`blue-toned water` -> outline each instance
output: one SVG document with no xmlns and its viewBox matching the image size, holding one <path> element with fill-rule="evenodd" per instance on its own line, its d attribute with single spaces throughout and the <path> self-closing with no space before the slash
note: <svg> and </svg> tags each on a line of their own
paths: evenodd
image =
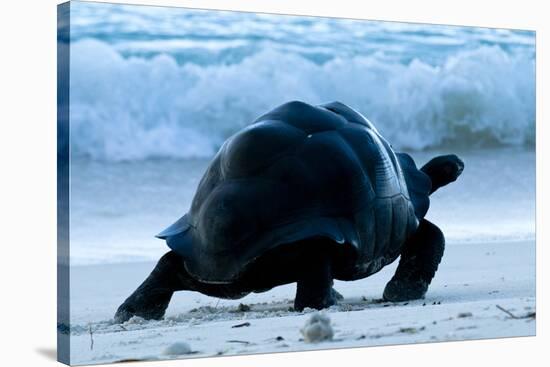
<svg viewBox="0 0 550 367">
<path fill-rule="evenodd" d="M 154 260 L 167 250 L 166 245 L 152 237 L 185 213 L 208 161 L 226 138 L 262 114 L 287 101 L 297 99 L 314 104 L 337 100 L 349 105 L 369 118 L 396 149 L 408 150 L 420 165 L 435 155 L 456 152 L 463 158 L 467 166 L 459 181 L 433 194 L 428 219 L 441 226 L 450 244 L 480 241 L 532 239 L 535 232 L 535 37 L 534 32 L 368 21 L 76 2 L 71 2 L 71 66 L 70 73 L 71 175 L 71 260 L 73 264 Z"/>
<path fill-rule="evenodd" d="M 288 100 L 299 99 L 313 104 L 339 100 L 360 111 L 377 125 L 382 134 L 398 148 L 418 150 L 450 144 L 468 147 L 491 145 L 533 146 L 535 134 L 535 33 L 526 31 L 294 16 L 140 6 L 74 2 L 71 11 L 71 118 L 73 153 L 107 161 L 131 160 L 158 157 L 185 158 L 211 156 L 226 138 L 265 112 Z"/>
</svg>

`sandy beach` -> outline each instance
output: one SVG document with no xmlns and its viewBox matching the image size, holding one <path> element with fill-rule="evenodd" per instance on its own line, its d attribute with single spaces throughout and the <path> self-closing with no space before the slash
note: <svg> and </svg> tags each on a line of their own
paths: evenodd
<svg viewBox="0 0 550 367">
<path fill-rule="evenodd" d="M 70 307 L 70 325 L 57 325 L 60 332 L 69 334 L 71 363 L 80 364 L 293 351 L 535 335 L 535 241 L 536 166 L 535 153 L 535 32 L 527 31 L 384 22 L 164 8 L 146 12 L 140 7 L 76 2 L 71 5 L 69 107 L 70 191 L 68 211 L 70 250 L 70 280 L 70 297 L 59 304 Z M 209 162 L 225 140 L 263 114 L 292 99 L 315 105 L 339 100 L 367 117 L 396 151 L 410 153 L 419 167 L 438 155 L 457 154 L 466 165 L 458 181 L 431 194 L 427 219 L 441 228 L 447 241 L 446 255 L 425 299 L 394 304 L 381 301 L 383 289 L 394 273 L 397 262 L 368 279 L 334 284 L 345 300 L 323 312 L 330 320 L 334 338 L 320 343 L 307 343 L 300 331 L 316 311 L 294 312 L 295 283 L 238 300 L 222 300 L 190 292 L 176 293 L 163 320 L 150 322 L 136 317 L 121 325 L 111 321 L 117 308 L 151 271 L 157 259 L 169 249 L 154 236 L 187 212 Z"/>
<path fill-rule="evenodd" d="M 295 312 L 290 309 L 295 291 L 295 284 L 276 288 L 266 293 L 252 294 L 240 300 L 222 300 L 191 292 L 178 292 L 173 298 L 164 320 L 150 322 L 136 317 L 123 324 L 114 324 L 111 320 L 116 308 L 149 272 L 155 263 L 139 263 L 104 265 L 75 266 L 71 268 L 71 321 L 71 358 L 73 364 L 92 364 L 131 360 L 148 360 L 172 358 L 191 358 L 212 356 L 401 344 L 535 335 L 535 241 L 511 241 L 447 245 L 446 252 L 437 274 L 424 300 L 394 304 L 381 301 L 382 289 L 394 272 L 397 262 L 369 278 L 353 282 L 336 282 L 335 287 L 345 298 L 341 303 L 324 311 L 330 318 L 334 333 L 334 340 L 317 343 L 304 343 L 300 330 L 313 311 Z M 165 349 L 178 341 L 190 345 L 191 352 L 183 355 L 167 355 Z"/>
</svg>

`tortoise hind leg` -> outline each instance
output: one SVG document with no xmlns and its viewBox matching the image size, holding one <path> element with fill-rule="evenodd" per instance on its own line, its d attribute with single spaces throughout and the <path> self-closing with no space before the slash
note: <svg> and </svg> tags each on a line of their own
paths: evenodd
<svg viewBox="0 0 550 367">
<path fill-rule="evenodd" d="M 321 309 L 329 307 L 335 304 L 342 296 L 332 288 L 333 282 L 332 270 L 330 253 L 327 251 L 314 251 L 309 258 L 304 260 L 304 266 L 301 270 L 297 283 L 297 289 L 294 304 L 295 310 L 300 311 L 307 307 L 317 309 Z"/>
<path fill-rule="evenodd" d="M 161 257 L 156 266 L 151 273 L 145 280 L 123 303 L 117 310 L 114 317 L 115 322 L 120 323 L 125 322 L 133 316 L 138 316 L 147 319 L 161 319 L 164 315 L 174 292 L 183 290 L 192 291 L 196 291 L 209 296 L 227 299 L 237 299 L 246 296 L 250 291 L 239 284 L 232 285 L 203 283 L 195 279 L 185 270 L 184 259 L 174 251 L 170 251 Z"/>
<path fill-rule="evenodd" d="M 443 255 L 445 242 L 444 237 L 440 229 L 429 221 L 422 219 L 416 232 L 407 241 L 404 246 L 399 264 L 395 274 L 386 286 L 382 297 L 387 301 L 398 302 L 423 298 L 433 278 Z"/>
<path fill-rule="evenodd" d="M 125 322 L 133 316 L 138 316 L 147 319 L 161 319 L 164 315 L 173 294 L 175 290 L 186 289 L 179 276 L 178 278 L 179 269 L 183 267 L 180 256 L 171 251 L 161 257 L 156 266 L 150 274 L 140 286 L 120 305 L 115 314 L 114 320 L 118 323 Z"/>
</svg>

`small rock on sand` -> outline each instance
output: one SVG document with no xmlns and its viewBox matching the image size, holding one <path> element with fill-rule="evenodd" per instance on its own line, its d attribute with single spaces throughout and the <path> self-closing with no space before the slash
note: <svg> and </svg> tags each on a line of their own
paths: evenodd
<svg viewBox="0 0 550 367">
<path fill-rule="evenodd" d="M 251 310 L 251 307 L 248 305 L 241 303 L 238 306 L 237 311 L 240 312 L 247 312 Z"/>
<path fill-rule="evenodd" d="M 175 342 L 164 349 L 162 354 L 165 355 L 182 355 L 191 353 L 191 348 L 187 343 L 183 342 Z"/>
<path fill-rule="evenodd" d="M 318 312 L 316 312 L 309 317 L 304 326 L 300 331 L 304 338 L 304 341 L 308 343 L 315 343 L 327 340 L 332 340 L 334 333 L 330 322 L 330 318 L 326 315 Z"/>
</svg>

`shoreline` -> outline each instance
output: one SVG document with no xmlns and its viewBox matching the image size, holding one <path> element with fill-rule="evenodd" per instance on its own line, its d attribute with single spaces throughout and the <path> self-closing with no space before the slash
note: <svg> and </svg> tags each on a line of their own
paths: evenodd
<svg viewBox="0 0 550 367">
<path fill-rule="evenodd" d="M 526 315 L 536 312 L 535 241 L 527 241 L 475 243 L 466 245 L 449 244 L 442 262 L 425 299 L 392 304 L 380 300 L 385 283 L 390 279 L 397 265 L 397 261 L 370 277 L 352 282 L 335 281 L 335 287 L 345 298 L 343 302 L 324 311 L 331 319 L 335 333 L 334 340 L 317 344 L 304 344 L 299 331 L 312 310 L 305 312 L 290 311 L 295 290 L 295 284 L 278 287 L 264 293 L 252 294 L 238 300 L 222 300 L 192 292 L 176 292 L 164 319 L 159 321 L 147 321 L 137 318 L 121 325 L 113 324 L 111 320 L 116 308 L 139 284 L 154 266 L 154 262 L 119 264 L 71 266 L 71 343 L 72 363 L 79 364 L 102 363 L 133 359 L 145 360 L 275 352 L 417 343 L 536 335 L 536 320 Z M 175 342 L 187 342 L 194 353 L 173 357 L 161 354 L 163 350 Z M 249 327 L 232 328 L 244 321 L 250 323 Z M 90 349 L 90 329 L 93 333 L 94 349 Z M 242 312 L 241 303 L 251 308 Z M 502 309 L 517 317 L 513 318 Z"/>
</svg>

